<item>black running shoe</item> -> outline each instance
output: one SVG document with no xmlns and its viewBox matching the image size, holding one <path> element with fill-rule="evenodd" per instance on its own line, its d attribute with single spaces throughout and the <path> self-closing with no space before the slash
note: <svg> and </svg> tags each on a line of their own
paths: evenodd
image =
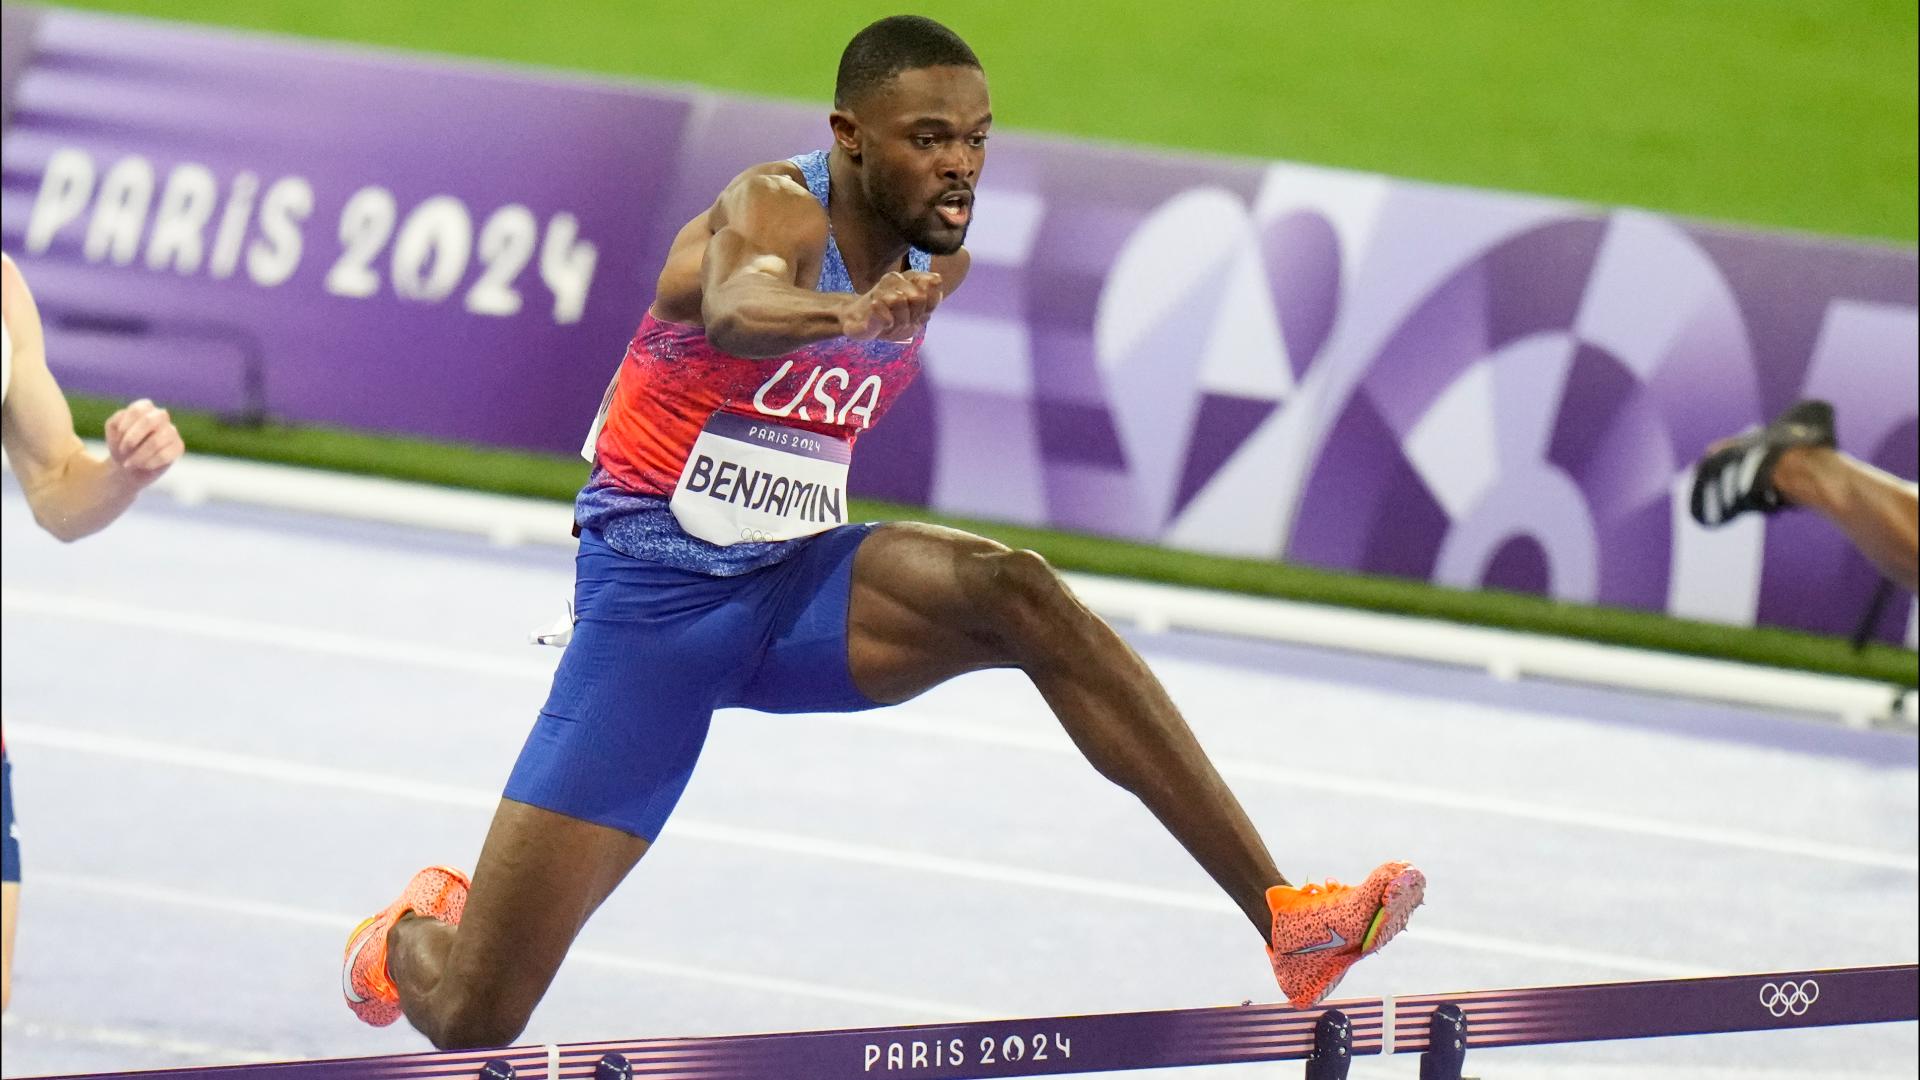
<svg viewBox="0 0 1920 1080">
<path fill-rule="evenodd" d="M 1769 515 L 1788 505 L 1772 484 L 1772 473 L 1783 452 L 1794 447 L 1835 447 L 1833 408 L 1828 402 L 1804 399 L 1765 427 L 1752 429 L 1713 448 L 1696 466 L 1690 498 L 1690 514 L 1702 525 L 1715 528 L 1750 510 Z"/>
</svg>

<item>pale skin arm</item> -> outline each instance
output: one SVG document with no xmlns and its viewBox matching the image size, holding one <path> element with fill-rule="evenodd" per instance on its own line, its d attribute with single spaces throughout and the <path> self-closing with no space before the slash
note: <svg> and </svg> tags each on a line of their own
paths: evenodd
<svg viewBox="0 0 1920 1080">
<path fill-rule="evenodd" d="M 0 883 L 0 953 L 0 1012 L 4 1012 L 10 1004 L 11 969 L 20 890 L 19 882 Z"/>
<path fill-rule="evenodd" d="M 71 410 L 46 364 L 40 316 L 24 280 L 11 258 L 0 258 L 4 265 L 4 316 L 13 347 L 11 381 L 4 404 L 3 443 L 36 521 L 56 538 L 68 543 L 100 530 L 123 513 L 140 491 L 159 477 L 184 451 L 183 443 L 167 412 L 142 399 L 115 413 L 106 424 L 107 459 L 90 454 L 73 429 Z"/>
</svg>

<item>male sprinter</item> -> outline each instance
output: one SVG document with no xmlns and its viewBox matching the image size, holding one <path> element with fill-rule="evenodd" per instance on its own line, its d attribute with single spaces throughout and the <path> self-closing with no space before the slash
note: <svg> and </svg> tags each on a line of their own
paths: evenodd
<svg viewBox="0 0 1920 1080">
<path fill-rule="evenodd" d="M 69 543 L 104 528 L 124 511 L 142 489 L 161 475 L 185 450 L 168 413 L 144 399 L 114 413 L 105 424 L 108 461 L 89 454 L 73 430 L 70 408 L 45 363 L 41 321 L 27 285 L 12 259 L 0 253 L 0 304 L 0 436 L 35 520 L 58 539 Z M 0 1011 L 10 1002 L 11 971 L 21 875 L 9 763 L 0 739 L 0 854 Z"/>
<path fill-rule="evenodd" d="M 1715 443 L 1696 465 L 1690 500 L 1691 515 L 1703 526 L 1718 527 L 1746 512 L 1772 514 L 1792 506 L 1812 509 L 1837 525 L 1885 577 L 1911 592 L 1920 589 L 1920 486 L 1853 458 L 1837 449 L 1832 405 L 1822 400 L 1800 401 L 1772 423 Z"/>
<path fill-rule="evenodd" d="M 546 703 L 507 785 L 472 881 L 444 866 L 421 871 L 394 904 L 353 931 L 344 954 L 343 992 L 358 1017 L 381 1026 L 403 1014 L 442 1049 L 505 1045 L 520 1033 L 583 924 L 647 849 L 683 791 L 717 706 L 790 713 L 854 710 L 901 702 L 963 672 L 1010 665 L 1026 672 L 1095 769 L 1137 795 L 1240 907 L 1266 942 L 1282 989 L 1297 1006 L 1318 1002 L 1353 963 L 1397 934 L 1422 896 L 1424 878 L 1406 862 L 1382 865 L 1361 886 L 1287 885 L 1260 838 L 1147 667 L 1111 629 L 1079 604 L 1040 556 L 952 530 L 912 524 L 845 525 L 847 464 L 856 437 L 880 418 L 913 378 L 927 317 L 967 276 L 966 234 L 991 120 L 986 82 L 974 53 L 951 31 L 925 18 L 895 16 L 861 30 L 840 58 L 830 149 L 747 170 L 679 234 L 602 412 L 594 472 L 579 499 L 575 628 Z"/>
</svg>

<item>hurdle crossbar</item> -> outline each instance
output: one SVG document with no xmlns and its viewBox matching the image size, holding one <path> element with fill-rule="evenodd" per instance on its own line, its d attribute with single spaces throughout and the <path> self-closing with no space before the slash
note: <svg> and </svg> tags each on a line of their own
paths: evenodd
<svg viewBox="0 0 1920 1080">
<path fill-rule="evenodd" d="M 514 1047 L 508 1049 L 102 1074 L 62 1080 L 106 1080 L 107 1076 L 211 1080 L 422 1080 L 487 1076 L 520 1080 L 587 1080 L 628 1075 L 649 1080 L 773 1080 L 850 1080 L 885 1077 L 916 1080 L 1030 1076 L 1303 1059 L 1315 1050 L 1315 1025 L 1332 1009 L 1349 1019 L 1353 1055 L 1423 1053 L 1434 1011 L 1449 1004 L 1463 1011 L 1474 1049 L 1920 1020 L 1920 965 L 1908 964 L 1680 979 L 1572 985 L 1344 1000 L 1301 1011 L 1274 1004 L 856 1029 Z"/>
</svg>

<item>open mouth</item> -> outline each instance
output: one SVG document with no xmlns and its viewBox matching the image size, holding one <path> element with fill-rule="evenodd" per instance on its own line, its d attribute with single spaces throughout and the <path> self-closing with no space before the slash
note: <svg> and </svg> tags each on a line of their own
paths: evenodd
<svg viewBox="0 0 1920 1080">
<path fill-rule="evenodd" d="M 956 229 L 965 227 L 970 220 L 974 195 L 970 191 L 958 190 L 948 193 L 935 203 L 934 210 L 948 226 Z"/>
</svg>

